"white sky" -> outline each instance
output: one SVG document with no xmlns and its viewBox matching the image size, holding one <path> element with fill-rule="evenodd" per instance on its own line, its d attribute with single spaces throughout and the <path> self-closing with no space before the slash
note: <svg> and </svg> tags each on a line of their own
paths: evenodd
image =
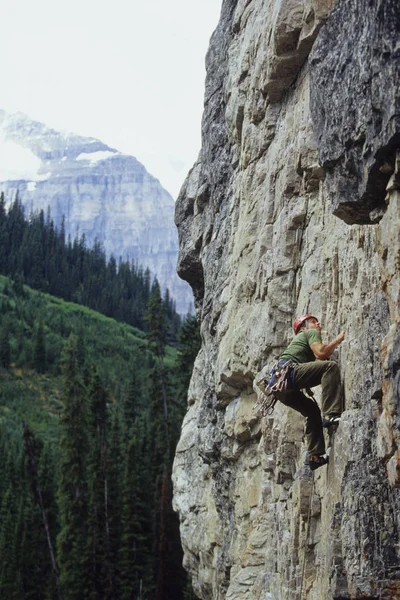
<svg viewBox="0 0 400 600">
<path fill-rule="evenodd" d="M 3 3 L 1 11 L 0 54 L 0 107 L 10 112 L 21 111 L 55 129 L 97 138 L 120 151 L 134 155 L 162 184 L 175 198 L 200 149 L 200 130 L 203 105 L 205 72 L 204 61 L 210 37 L 218 22 L 222 0 L 62 0 L 15 0 Z"/>
</svg>

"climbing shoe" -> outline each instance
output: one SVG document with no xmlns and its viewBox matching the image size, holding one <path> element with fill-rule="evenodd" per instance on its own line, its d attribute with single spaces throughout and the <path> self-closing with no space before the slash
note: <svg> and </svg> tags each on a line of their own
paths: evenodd
<svg viewBox="0 0 400 600">
<path fill-rule="evenodd" d="M 331 413 L 333 414 L 329 414 L 324 417 L 323 416 L 322 423 L 323 427 L 327 428 L 336 425 L 340 422 L 341 416 L 338 414 Z"/>
<path fill-rule="evenodd" d="M 312 471 L 314 471 L 319 468 L 329 463 L 329 456 L 325 456 L 321 455 L 309 460 L 306 463 L 307 467 L 308 465 Z"/>
</svg>

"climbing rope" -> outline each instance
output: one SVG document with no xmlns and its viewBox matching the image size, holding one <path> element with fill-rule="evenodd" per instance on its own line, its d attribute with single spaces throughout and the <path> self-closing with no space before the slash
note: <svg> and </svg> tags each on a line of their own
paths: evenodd
<svg viewBox="0 0 400 600">
<path fill-rule="evenodd" d="M 309 506 L 307 520 L 306 536 L 304 550 L 303 562 L 301 580 L 299 600 L 302 600 L 303 588 L 304 577 L 305 573 L 306 559 L 306 554 L 309 536 L 311 516 L 312 505 L 312 501 L 314 490 L 314 472 L 312 472 L 312 484 L 310 496 Z"/>
</svg>

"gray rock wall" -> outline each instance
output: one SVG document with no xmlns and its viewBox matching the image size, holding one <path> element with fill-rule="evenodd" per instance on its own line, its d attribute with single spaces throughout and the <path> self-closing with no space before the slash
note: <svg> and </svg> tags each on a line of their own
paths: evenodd
<svg viewBox="0 0 400 600">
<path fill-rule="evenodd" d="M 195 364 L 188 400 L 188 408 L 174 462 L 174 502 L 180 518 L 185 567 L 192 576 L 195 591 L 202 600 L 268 600 L 400 598 L 400 518 L 399 389 L 400 195 L 398 188 L 396 64 L 399 44 L 393 37 L 400 10 L 397 1 L 335 0 L 308 0 L 224 0 L 219 24 L 212 38 L 208 55 L 202 150 L 181 191 L 175 211 L 180 241 L 179 272 L 192 286 L 201 323 L 202 347 Z M 317 315 L 323 324 L 323 336 L 329 341 L 343 328 L 347 335 L 336 356 L 342 372 L 345 412 L 336 433 L 326 436 L 331 464 L 315 472 L 314 481 L 304 464 L 303 418 L 279 403 L 272 416 L 261 418 L 255 409 L 257 395 L 255 383 L 264 365 L 271 365 L 290 339 L 293 316 L 307 311 Z M 382 86 L 364 84 L 370 100 L 360 108 L 356 102 L 360 81 L 372 81 L 381 67 Z M 385 51 L 364 52 L 367 37 L 378 50 L 381 33 Z M 364 121 L 365 146 L 351 145 Z M 378 103 L 386 112 L 379 128 L 374 120 Z M 335 72 L 343 62 L 348 72 L 347 84 Z"/>
</svg>

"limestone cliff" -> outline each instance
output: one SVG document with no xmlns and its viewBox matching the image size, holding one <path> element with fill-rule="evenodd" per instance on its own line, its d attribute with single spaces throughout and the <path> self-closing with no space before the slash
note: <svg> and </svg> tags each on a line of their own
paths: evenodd
<svg viewBox="0 0 400 600">
<path fill-rule="evenodd" d="M 103 246 L 108 256 L 114 254 L 115 258 L 130 259 L 150 270 L 153 276 L 157 276 L 162 288 L 168 287 L 180 313 L 185 314 L 193 301 L 189 286 L 177 276 L 178 237 L 174 223 L 174 200 L 155 177 L 149 174 L 143 165 L 133 156 L 123 154 L 96 139 L 56 131 L 20 113 L 9 114 L 0 109 L 0 191 L 4 191 L 9 202 L 18 190 L 28 215 L 31 210 L 50 210 L 52 218 L 58 228 L 64 216 L 66 233 L 73 237 L 84 234 L 89 246 L 97 239 Z"/>
<path fill-rule="evenodd" d="M 176 216 L 180 240 L 179 274 L 192 285 L 201 322 L 202 347 L 196 361 L 189 392 L 188 409 L 174 463 L 174 503 L 180 517 L 185 566 L 193 578 L 194 591 L 202 600 L 319 600 L 360 598 L 400 598 L 400 408 L 399 404 L 400 328 L 400 121 L 400 4 L 395 0 L 224 0 L 219 24 L 212 37 L 208 54 L 202 150 L 177 199 Z M 330 448 L 330 464 L 315 472 L 314 481 L 304 464 L 303 418 L 279 403 L 271 417 L 261 418 L 254 408 L 257 398 L 254 383 L 263 367 L 272 363 L 290 339 L 293 317 L 306 311 L 318 315 L 323 325 L 323 337 L 328 340 L 344 329 L 347 336 L 337 355 L 342 374 L 345 411 L 338 429 L 325 439 Z"/>
</svg>

